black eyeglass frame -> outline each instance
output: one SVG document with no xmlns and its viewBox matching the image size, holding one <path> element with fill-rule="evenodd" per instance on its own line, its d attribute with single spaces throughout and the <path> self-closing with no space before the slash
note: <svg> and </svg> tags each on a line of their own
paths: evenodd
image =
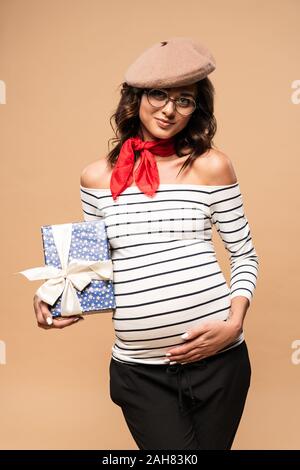
<svg viewBox="0 0 300 470">
<path fill-rule="evenodd" d="M 177 108 L 177 102 L 178 98 L 176 99 L 170 97 L 168 92 L 164 90 L 158 88 L 150 89 L 144 89 L 142 93 L 147 95 L 147 99 L 150 105 L 158 109 L 161 108 L 162 108 L 170 101 L 174 102 L 175 104 L 175 109 L 180 115 L 184 116 L 188 116 L 194 113 L 197 108 L 199 108 L 197 101 L 193 98 L 192 97 L 188 97 L 188 99 L 192 100 L 195 104 L 195 109 L 190 113 L 186 114 L 182 114 Z M 167 96 L 167 100 L 163 105 L 159 106 L 155 106 L 151 103 L 150 103 L 148 94 L 154 90 L 156 90 L 165 93 Z"/>
</svg>

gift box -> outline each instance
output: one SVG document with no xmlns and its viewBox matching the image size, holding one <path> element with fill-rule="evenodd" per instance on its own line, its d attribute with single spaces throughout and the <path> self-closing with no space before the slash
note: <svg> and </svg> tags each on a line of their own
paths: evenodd
<svg viewBox="0 0 300 470">
<path fill-rule="evenodd" d="M 49 308 L 53 317 L 104 312 L 116 309 L 113 281 L 113 269 L 109 243 L 107 236 L 105 224 L 103 220 L 88 221 L 53 225 L 46 225 L 41 227 L 45 266 L 25 270 L 18 272 L 31 280 L 46 279 L 46 282 L 39 287 L 36 293 L 42 300 L 49 304 Z"/>
</svg>

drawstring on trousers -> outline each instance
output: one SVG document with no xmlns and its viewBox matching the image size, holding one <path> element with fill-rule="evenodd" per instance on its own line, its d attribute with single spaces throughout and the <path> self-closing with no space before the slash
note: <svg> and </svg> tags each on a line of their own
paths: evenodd
<svg viewBox="0 0 300 470">
<path fill-rule="evenodd" d="M 177 375 L 178 395 L 179 408 L 182 412 L 183 410 L 182 385 L 182 381 L 184 374 L 185 374 L 188 386 L 190 396 L 191 400 L 191 404 L 192 408 L 195 405 L 196 399 L 193 393 L 190 377 L 188 369 L 188 364 L 184 364 L 178 363 L 173 365 L 169 365 L 166 370 L 166 373 L 170 375 Z M 205 365 L 207 361 L 201 360 L 202 364 Z M 194 363 L 189 363 L 192 364 Z"/>
</svg>

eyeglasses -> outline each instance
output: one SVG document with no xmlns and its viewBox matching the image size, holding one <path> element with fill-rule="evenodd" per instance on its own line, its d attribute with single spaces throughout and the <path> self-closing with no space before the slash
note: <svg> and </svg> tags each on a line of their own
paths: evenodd
<svg viewBox="0 0 300 470">
<path fill-rule="evenodd" d="M 192 98 L 180 97 L 176 99 L 170 98 L 168 92 L 160 89 L 152 89 L 148 90 L 144 90 L 144 92 L 147 96 L 148 101 L 151 106 L 158 108 L 164 107 L 167 104 L 169 100 L 173 101 L 175 104 L 175 108 L 181 115 L 185 116 L 189 115 L 193 113 L 197 107 L 196 101 Z"/>
</svg>

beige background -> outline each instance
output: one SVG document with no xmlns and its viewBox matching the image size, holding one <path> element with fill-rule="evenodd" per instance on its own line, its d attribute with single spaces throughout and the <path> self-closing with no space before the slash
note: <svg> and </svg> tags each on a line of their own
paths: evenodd
<svg viewBox="0 0 300 470">
<path fill-rule="evenodd" d="M 0 364 L 0 448 L 5 449 L 78 449 L 136 449 L 119 408 L 110 400 L 108 368 L 113 337 L 111 316 L 106 314 L 89 317 L 83 322 L 66 329 L 46 331 L 36 327 L 32 304 L 33 295 L 41 281 L 30 282 L 14 272 L 43 264 L 40 226 L 83 220 L 79 194 L 79 177 L 84 166 L 107 152 L 107 141 L 113 135 L 108 121 L 119 99 L 118 88 L 127 67 L 146 47 L 172 36 L 191 36 L 203 41 L 214 53 L 218 68 L 210 76 L 216 88 L 217 146 L 231 157 L 244 195 L 245 206 L 257 252 L 260 258 L 260 275 L 255 297 L 247 316 L 245 330 L 253 368 L 252 383 L 243 417 L 233 449 L 297 449 L 300 444 L 299 428 L 300 418 L 299 391 L 300 355 L 292 362 L 292 342 L 299 339 L 299 149 L 299 93 L 291 87 L 299 79 L 300 33 L 299 26 L 300 0 L 195 0 L 103 2 L 99 0 L 0 0 L 0 79 L 6 83 L 6 104 L 0 104 L 1 200 L 2 205 L 1 256 L 1 296 L 0 339 L 6 346 L 6 364 Z M 228 255 L 214 232 L 217 252 L 225 274 L 229 275 Z"/>
</svg>

